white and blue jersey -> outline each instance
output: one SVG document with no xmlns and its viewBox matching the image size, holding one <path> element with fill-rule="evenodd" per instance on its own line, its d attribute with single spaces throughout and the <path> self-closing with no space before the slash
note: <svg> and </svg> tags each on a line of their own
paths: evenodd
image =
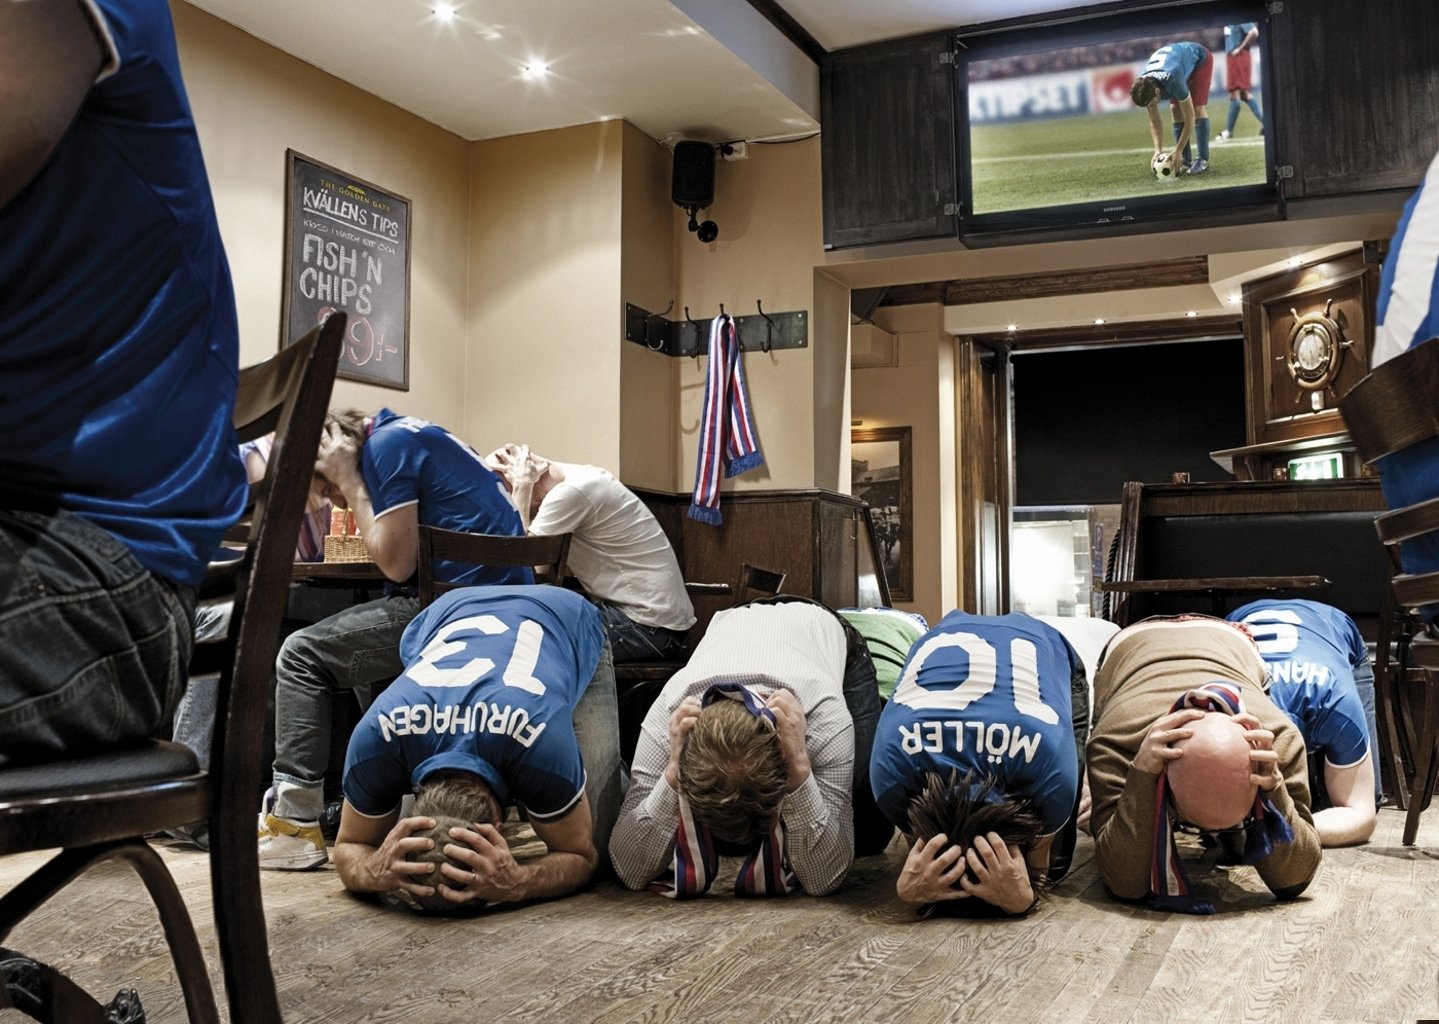
<svg viewBox="0 0 1439 1024">
<path fill-rule="evenodd" d="M 372 431 L 362 449 L 361 468 L 377 519 L 403 506 L 419 504 L 418 523 L 456 531 L 514 536 L 524 535 L 524 528 L 499 476 L 486 466 L 476 450 L 441 427 L 420 418 L 398 415 L 384 408 L 375 417 Z M 437 580 L 466 584 L 533 584 L 532 571 L 525 567 L 478 567 L 440 560 L 434 569 Z"/>
<path fill-rule="evenodd" d="M 1047 833 L 1056 832 L 1071 816 L 1080 784 L 1071 713 L 1071 680 L 1080 660 L 1059 632 L 1027 615 L 973 616 L 956 609 L 914 644 L 892 698 L 880 715 L 871 758 L 871 781 L 878 805 L 892 823 L 909 832 L 908 804 L 921 791 L 926 773 L 935 772 L 947 779 L 952 769 L 997 777 L 1004 796 L 1030 800 Z"/>
<path fill-rule="evenodd" d="M 1188 80 L 1193 73 L 1209 56 L 1208 50 L 1201 44 L 1194 42 L 1176 42 L 1158 49 L 1148 59 L 1140 76 L 1152 79 L 1158 84 L 1161 97 L 1180 102 L 1189 97 Z"/>
<path fill-rule="evenodd" d="M 1249 629 L 1269 670 L 1269 697 L 1298 727 L 1309 751 L 1321 751 L 1327 763 L 1339 769 L 1362 763 L 1369 754 L 1368 728 L 1364 708 L 1354 681 L 1354 668 L 1367 660 L 1367 649 L 1357 626 L 1348 616 L 1334 607 L 1307 600 L 1263 600 L 1248 603 L 1227 615 L 1230 621 L 1242 623 Z"/>
<path fill-rule="evenodd" d="M 238 373 L 238 332 L 234 295 L 194 122 L 183 86 L 168 5 L 158 0 L 91 0 L 84 6 L 100 40 L 104 60 L 82 106 L 41 170 L 0 212 L 0 499 L 6 507 L 66 508 L 118 537 L 148 571 L 172 580 L 195 585 L 225 531 L 238 518 L 246 499 L 246 478 L 232 424 Z"/>
<path fill-rule="evenodd" d="M 351 736 L 342 782 L 345 799 L 361 814 L 377 818 L 393 812 L 404 795 L 417 789 L 430 775 L 446 768 L 480 775 L 502 805 L 519 804 L 534 821 L 553 821 L 569 813 L 584 793 L 585 772 L 573 727 L 573 712 L 593 676 L 603 649 L 604 637 L 597 609 L 580 595 L 556 586 L 469 587 L 446 593 L 418 615 L 405 630 L 399 649 L 407 670 L 372 704 Z"/>
</svg>

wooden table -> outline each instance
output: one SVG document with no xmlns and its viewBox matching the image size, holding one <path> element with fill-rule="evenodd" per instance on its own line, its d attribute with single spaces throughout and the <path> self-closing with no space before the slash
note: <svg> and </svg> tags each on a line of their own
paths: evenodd
<svg viewBox="0 0 1439 1024">
<path fill-rule="evenodd" d="M 321 583 L 338 581 L 346 584 L 359 583 L 383 583 L 386 578 L 375 563 L 368 561 L 363 562 L 293 562 L 292 567 L 292 582 Z"/>
</svg>

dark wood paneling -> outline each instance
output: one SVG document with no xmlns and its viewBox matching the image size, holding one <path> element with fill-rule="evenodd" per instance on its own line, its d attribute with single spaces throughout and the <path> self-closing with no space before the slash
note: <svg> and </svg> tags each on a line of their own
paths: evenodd
<svg viewBox="0 0 1439 1024">
<path fill-rule="evenodd" d="M 1234 316 L 1200 317 L 1173 320 L 1128 322 L 1112 324 L 1079 326 L 1006 333 L 974 335 L 971 340 L 991 348 L 1006 347 L 1014 352 L 1061 348 L 1072 348 L 1132 344 L 1148 342 L 1172 342 L 1241 336 L 1244 326 L 1238 312 Z"/>
<path fill-rule="evenodd" d="M 951 45 L 947 32 L 904 39 L 832 53 L 821 64 L 821 99 L 824 238 L 827 249 L 957 234 L 956 216 L 944 212 L 946 205 L 958 203 L 952 136 L 953 114 L 952 64 L 940 61 Z"/>
<path fill-rule="evenodd" d="M 886 290 L 880 306 L 897 306 L 936 301 L 945 305 L 962 305 L 1147 288 L 1207 284 L 1209 280 L 1208 257 L 1202 255 L 1150 263 L 989 278 L 959 279 L 893 286 Z"/>
<path fill-rule="evenodd" d="M 1389 0 L 1360 4 L 1347 0 L 1286 0 L 1281 11 L 1268 20 L 1278 80 L 1267 88 L 1265 102 L 1277 105 L 1279 163 L 1293 166 L 1295 176 L 1283 183 L 1289 199 L 1414 187 L 1439 146 L 1439 6 L 1430 0 Z"/>
</svg>

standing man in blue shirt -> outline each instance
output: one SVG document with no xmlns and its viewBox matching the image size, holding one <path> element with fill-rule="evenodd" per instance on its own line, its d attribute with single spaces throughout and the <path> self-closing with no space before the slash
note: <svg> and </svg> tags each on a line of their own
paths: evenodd
<svg viewBox="0 0 1439 1024">
<path fill-rule="evenodd" d="M 167 721 L 186 682 L 194 598 L 209 556 L 244 507 L 245 479 L 232 424 L 238 373 L 236 306 L 197 133 L 182 81 L 169 9 L 162 0 L 53 0 L 0 6 L 0 208 L 0 525 L 0 765 L 46 760 L 146 738 Z"/>
<path fill-rule="evenodd" d="M 880 810 L 910 837 L 912 846 L 896 885 L 905 902 L 927 904 L 974 898 L 1013 916 L 1034 907 L 1040 890 L 1066 873 L 1072 851 L 1088 719 L 1088 689 L 1082 661 L 1059 632 L 1027 615 L 976 616 L 955 610 L 914 644 L 893 696 L 881 714 L 871 760 L 871 781 Z"/>
<path fill-rule="evenodd" d="M 1198 42 L 1180 41 L 1161 47 L 1150 56 L 1143 71 L 1131 85 L 1131 97 L 1135 105 L 1147 108 L 1150 130 L 1156 158 L 1165 150 L 1163 127 L 1158 108 L 1160 99 L 1168 99 L 1170 103 L 1175 143 L 1169 161 L 1177 174 L 1181 168 L 1192 175 L 1208 171 L 1209 143 L 1209 123 L 1207 105 L 1213 70 L 1213 55 L 1207 48 Z M 1191 162 L 1190 140 L 1197 140 L 1198 158 Z"/>
<path fill-rule="evenodd" d="M 1299 727 L 1307 750 L 1314 823 L 1323 847 L 1366 843 L 1375 829 L 1378 788 L 1373 754 L 1375 733 L 1373 672 L 1364 641 L 1354 620 L 1337 609 L 1314 601 L 1260 599 L 1230 612 L 1228 620 L 1243 624 L 1253 636 L 1269 671 L 1268 697 Z"/>
<path fill-rule="evenodd" d="M 519 535 L 524 531 L 504 484 L 475 450 L 436 424 L 383 409 L 372 418 L 353 410 L 331 413 L 320 443 L 316 472 L 323 496 L 352 511 L 373 562 L 395 586 L 387 597 L 351 607 L 289 636 L 281 647 L 276 666 L 276 752 L 272 790 L 266 795 L 259 825 L 260 867 L 303 870 L 324 863 L 328 858 L 318 821 L 324 805 L 323 781 L 330 754 L 331 694 L 356 689 L 365 700 L 371 689 L 388 683 L 402 672 L 399 639 L 420 608 L 412 583 L 418 572 L 419 524 L 476 533 Z M 477 567 L 441 562 L 434 569 L 439 579 L 466 584 L 531 584 L 530 569 Z"/>
<path fill-rule="evenodd" d="M 353 734 L 345 763 L 343 811 L 334 857 L 342 881 L 350 891 L 405 892 L 424 909 L 453 909 L 461 905 L 554 898 L 582 886 L 594 873 L 620 806 L 620 773 L 614 680 L 598 611 L 577 593 L 553 586 L 470 587 L 446 593 L 411 622 L 400 645 L 406 671 L 376 699 Z M 544 856 L 518 863 L 499 830 L 507 807 L 517 804 L 546 848 Z M 401 819 L 401 798 L 417 793 L 412 815 Z"/>
</svg>

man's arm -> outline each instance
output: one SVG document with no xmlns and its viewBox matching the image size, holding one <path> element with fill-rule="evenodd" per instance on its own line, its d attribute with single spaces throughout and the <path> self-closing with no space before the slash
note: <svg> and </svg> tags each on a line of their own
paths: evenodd
<svg viewBox="0 0 1439 1024">
<path fill-rule="evenodd" d="M 1159 114 L 1158 102 L 1157 100 L 1148 104 L 1146 109 L 1153 145 L 1156 156 L 1164 151 L 1165 145 L 1162 121 Z"/>
<path fill-rule="evenodd" d="M 1257 26 L 1250 29 L 1246 34 L 1244 38 L 1234 49 L 1230 51 L 1230 54 L 1236 56 L 1247 49 L 1257 41 L 1259 36 L 1259 31 Z"/>
<path fill-rule="evenodd" d="M 432 879 L 427 879 L 434 867 L 432 863 L 411 861 L 409 855 L 431 849 L 434 841 L 413 836 L 414 832 L 435 827 L 436 821 L 426 817 L 399 818 L 398 808 L 387 816 L 373 818 L 360 814 L 347 799 L 343 804 L 340 828 L 332 854 L 343 884 L 348 890 L 356 892 L 388 892 L 401 888 L 415 895 L 426 896 L 433 894 Z"/>
<path fill-rule="evenodd" d="M 81 2 L 20 2 L 0 1 L 0 107 L 11 113 L 0 119 L 0 209 L 7 205 L 39 172 L 69 127 L 102 66 L 105 57 L 97 31 Z"/>
<path fill-rule="evenodd" d="M 337 488 L 355 517 L 357 527 L 371 558 L 388 579 L 401 584 L 413 576 L 418 566 L 418 504 L 398 505 L 377 518 L 360 466 L 361 452 L 353 440 L 333 425 L 331 429 L 321 436 L 315 470 Z"/>
<path fill-rule="evenodd" d="M 611 861 L 620 880 L 632 890 L 641 890 L 668 867 L 672 859 L 678 820 L 678 754 L 700 711 L 699 697 L 692 697 L 680 703 L 671 714 L 665 708 L 663 692 L 649 711 L 641 728 L 631 766 L 631 781 L 610 840 Z"/>
<path fill-rule="evenodd" d="M 1374 796 L 1373 757 L 1367 757 L 1357 765 L 1340 768 L 1325 762 L 1323 767 L 1325 790 L 1331 802 L 1331 806 L 1315 813 L 1313 821 L 1323 847 L 1331 847 L 1362 844 L 1371 838 L 1377 822 L 1377 813 Z"/>
<path fill-rule="evenodd" d="M 1265 729 L 1259 719 L 1250 714 L 1236 715 L 1235 720 L 1245 727 L 1251 750 L 1252 780 L 1270 799 L 1292 829 L 1293 841 L 1277 845 L 1271 854 L 1254 865 L 1257 873 L 1278 899 L 1292 899 L 1302 893 L 1318 870 L 1321 854 L 1320 840 L 1311 814 L 1305 750 L 1298 729 L 1277 709 L 1279 733 Z"/>
<path fill-rule="evenodd" d="M 499 830 L 487 822 L 473 829 L 457 828 L 450 829 L 451 842 L 444 847 L 447 859 L 468 865 L 468 870 L 451 863 L 442 864 L 441 896 L 458 904 L 476 900 L 513 903 L 554 898 L 572 892 L 591 880 L 599 858 L 593 842 L 593 826 L 588 800 L 582 795 L 577 805 L 563 817 L 551 822 L 530 821 L 534 832 L 546 847 L 546 854 L 523 863 L 516 861 Z"/>
<path fill-rule="evenodd" d="M 778 689 L 766 703 L 775 714 L 781 747 L 789 773 L 788 791 L 780 806 L 780 817 L 785 827 L 786 856 L 802 887 L 810 895 L 825 895 L 839 886 L 853 862 L 854 850 L 852 790 L 854 751 L 853 724 L 847 711 L 807 722 L 803 708 L 790 690 Z"/>
</svg>

